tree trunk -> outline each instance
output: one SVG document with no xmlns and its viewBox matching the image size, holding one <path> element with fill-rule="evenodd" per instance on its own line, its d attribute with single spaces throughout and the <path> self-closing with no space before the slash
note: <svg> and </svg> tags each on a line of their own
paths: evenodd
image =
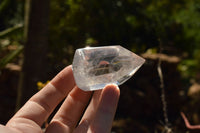
<svg viewBox="0 0 200 133">
<path fill-rule="evenodd" d="M 20 80 L 18 88 L 18 96 L 17 100 L 16 109 L 20 109 L 18 108 L 23 104 L 36 92 L 37 92 L 37 82 L 43 80 L 45 76 L 46 72 L 46 59 L 48 43 L 48 32 L 49 10 L 49 0 L 26 0 L 25 9 L 25 18 L 24 35 L 25 39 L 24 54 L 24 58 L 21 75 L 20 76 Z"/>
</svg>

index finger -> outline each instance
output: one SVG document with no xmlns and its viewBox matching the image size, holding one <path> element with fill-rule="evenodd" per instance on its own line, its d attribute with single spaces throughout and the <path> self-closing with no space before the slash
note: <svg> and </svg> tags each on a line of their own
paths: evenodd
<svg viewBox="0 0 200 133">
<path fill-rule="evenodd" d="M 71 66 L 69 66 L 64 69 L 48 84 L 40 91 L 37 93 L 31 98 L 27 102 L 16 114 L 8 123 L 8 124 L 14 122 L 20 118 L 29 120 L 33 121 L 39 125 L 40 127 L 43 123 L 49 116 L 58 104 L 65 98 L 75 85 L 75 83 Z"/>
</svg>

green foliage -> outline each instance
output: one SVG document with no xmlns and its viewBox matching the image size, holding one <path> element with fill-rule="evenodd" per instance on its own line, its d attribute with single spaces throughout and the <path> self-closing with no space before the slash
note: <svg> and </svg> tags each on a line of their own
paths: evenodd
<svg viewBox="0 0 200 133">
<path fill-rule="evenodd" d="M 0 60 L 0 69 L 4 68 L 6 65 L 7 64 L 13 60 L 15 58 L 22 52 L 23 48 L 23 46 L 20 46 L 18 47 L 14 50 L 10 52 L 4 57 Z"/>
<path fill-rule="evenodd" d="M 163 42 L 163 53 L 181 56 L 186 53 L 188 56 L 183 59 L 178 69 L 183 73 L 183 77 L 195 77 L 194 75 L 199 71 L 200 61 L 199 50 L 200 52 L 200 2 L 196 0 L 187 1 L 185 0 L 161 0 L 163 1 L 153 0 L 148 1 L 140 0 L 100 0 L 102 1 L 95 0 L 91 1 L 79 0 L 66 0 L 62 1 L 52 0 L 50 8 L 49 39 L 49 44 L 50 44 L 48 56 L 52 64 L 66 65 L 71 63 L 75 49 L 87 46 L 110 45 L 121 45 L 137 53 L 147 52 L 154 53 L 158 52 L 159 43 L 158 38 Z M 3 29 L 7 29 L 15 24 L 23 21 L 23 4 L 22 0 L 15 0 L 11 2 L 10 0 L 1 0 L 0 9 L 0 16 L 3 20 Z M 12 32 L 14 34 L 4 37 L 12 43 L 15 39 L 17 43 L 22 35 L 22 28 L 18 27 L 15 28 L 16 33 Z"/>
<path fill-rule="evenodd" d="M 23 23 L 23 17 L 24 7 L 23 9 L 24 5 L 24 0 L 0 0 L 0 31 L 4 30 L 17 24 L 22 23 Z"/>
<path fill-rule="evenodd" d="M 198 65 L 198 61 L 194 59 L 186 59 L 182 61 L 178 66 L 178 70 L 181 72 L 182 78 L 187 79 L 195 79 L 196 74 L 197 70 L 196 69 Z"/>
<path fill-rule="evenodd" d="M 5 10 L 7 10 L 11 1 L 12 0 L 3 0 L 0 5 L 0 14 L 1 12 L 0 16 Z"/>
<path fill-rule="evenodd" d="M 163 46 L 163 53 L 181 56 L 186 53 L 187 57 L 183 59 L 183 61 L 178 68 L 183 75 L 182 76 L 187 78 L 194 77 L 195 73 L 197 73 L 200 62 L 200 58 L 198 53 L 200 49 L 200 8 L 200 2 L 196 0 L 187 1 L 185 0 L 179 0 L 175 1 L 169 0 L 158 1 L 154 0 L 147 1 L 141 0 L 129 0 L 125 1 L 121 0 L 111 0 L 93 1 L 75 0 L 77 1 L 70 0 L 60 1 L 52 0 L 51 5 L 50 34 L 50 40 L 52 55 L 56 54 L 56 61 L 61 62 L 64 56 L 65 57 L 72 60 L 73 53 L 76 48 L 83 47 L 87 45 L 93 46 L 102 45 L 114 45 L 119 44 L 132 50 L 137 53 L 145 52 L 147 50 L 154 53 L 158 51 L 159 44 L 158 39 L 161 39 Z"/>
<path fill-rule="evenodd" d="M 19 24 L 20 25 L 17 25 L 13 27 L 12 27 L 0 32 L 0 38 L 3 38 L 0 41 L 0 69 L 3 69 L 6 65 L 12 61 L 22 52 L 23 48 L 24 47 L 20 44 L 22 37 L 23 25 Z M 10 46 L 11 48 L 11 46 L 15 48 L 9 49 Z"/>
<path fill-rule="evenodd" d="M 182 40 L 185 41 L 178 45 L 183 48 L 185 53 L 187 53 L 188 57 L 182 61 L 178 67 L 184 78 L 191 78 L 195 79 L 198 77 L 196 76 L 200 70 L 200 54 L 199 56 L 200 48 L 200 24 L 200 1 L 194 0 L 191 1 L 188 1 L 187 4 L 186 4 L 180 8 L 179 12 L 175 12 L 173 17 L 177 24 L 181 25 L 182 30 L 181 31 L 181 36 L 179 36 L 177 35 L 178 40 Z"/>
<path fill-rule="evenodd" d="M 17 36 L 19 32 L 22 32 L 23 26 L 22 24 L 19 24 L 15 26 L 7 29 L 3 31 L 0 32 L 0 37 L 2 38 L 6 37 Z"/>
<path fill-rule="evenodd" d="M 180 11 L 175 13 L 174 16 L 175 21 L 180 25 L 182 26 L 182 32 L 183 30 L 182 39 L 187 40 L 187 44 L 185 44 L 185 49 L 189 50 L 188 49 L 188 47 L 190 51 L 188 51 L 191 56 L 196 47 L 197 48 L 199 49 L 200 47 L 199 42 L 200 44 L 200 31 L 199 33 L 200 27 L 200 2 L 196 0 L 191 0 L 193 1 L 188 1 L 188 3 L 182 7 Z"/>
</svg>

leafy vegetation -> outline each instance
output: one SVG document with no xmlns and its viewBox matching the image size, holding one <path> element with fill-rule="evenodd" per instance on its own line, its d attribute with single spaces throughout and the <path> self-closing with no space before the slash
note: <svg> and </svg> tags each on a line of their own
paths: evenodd
<svg viewBox="0 0 200 133">
<path fill-rule="evenodd" d="M 23 48 L 22 44 L 23 28 L 23 1 L 13 0 L 15 1 L 7 0 L 1 0 L 0 3 L 0 70 L 6 66 L 6 64 L 12 61 L 17 62 L 13 60 L 22 52 Z"/>
<path fill-rule="evenodd" d="M 185 70 L 197 72 L 199 67 L 199 63 L 200 55 L 199 57 L 200 45 L 199 47 L 200 39 L 200 24 L 199 20 L 200 16 L 200 2 L 196 0 L 188 1 L 183 0 L 171 1 L 166 0 L 162 1 L 150 0 L 152 1 L 135 0 L 137 1 L 131 0 L 126 1 L 118 0 L 114 0 L 108 1 L 104 0 L 100 1 L 90 1 L 78 0 L 74 1 L 70 0 L 61 1 L 51 0 L 49 30 L 50 40 L 49 57 L 53 64 L 63 64 L 70 63 L 73 56 L 73 53 L 76 48 L 83 47 L 87 45 L 93 46 L 102 45 L 122 45 L 136 52 L 141 53 L 153 48 L 158 48 L 159 43 L 157 38 L 161 38 L 164 43 L 163 50 L 166 54 L 178 54 L 184 59 L 178 68 L 181 72 Z M 1 26 L 1 30 L 4 30 L 23 22 L 23 9 L 24 3 L 20 0 L 14 0 L 11 4 L 10 0 L 2 0 L 0 8 L 0 15 L 3 20 Z M 192 74 L 186 77 L 196 77 Z M 192 64 L 196 64 L 193 68 Z M 68 57 L 67 62 L 65 57 Z M 5 16 L 6 12 L 9 14 Z"/>
</svg>

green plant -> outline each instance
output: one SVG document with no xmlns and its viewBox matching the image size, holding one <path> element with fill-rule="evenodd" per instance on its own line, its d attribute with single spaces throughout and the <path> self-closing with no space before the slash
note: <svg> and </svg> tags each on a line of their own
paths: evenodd
<svg viewBox="0 0 200 133">
<path fill-rule="evenodd" d="M 0 37 L 4 39 L 1 39 L 0 44 L 0 52 L 4 54 L 0 54 L 1 59 L 0 60 L 0 69 L 4 68 L 6 65 L 7 64 L 17 57 L 22 51 L 23 49 L 23 45 L 20 44 L 21 36 L 22 36 L 21 31 L 22 33 L 23 25 L 22 24 L 18 25 L 17 25 L 13 27 L 12 27 L 0 32 Z M 13 49 L 9 49 L 9 48 L 11 45 L 16 47 Z"/>
</svg>

